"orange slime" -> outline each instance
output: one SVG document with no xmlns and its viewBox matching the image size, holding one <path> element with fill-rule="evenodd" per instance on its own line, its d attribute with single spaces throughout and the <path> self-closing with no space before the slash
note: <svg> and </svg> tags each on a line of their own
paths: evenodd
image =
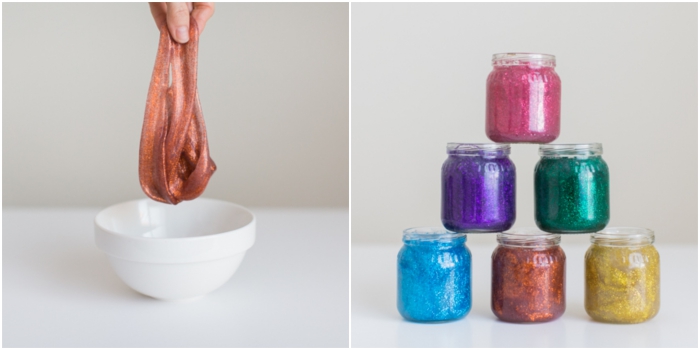
<svg viewBox="0 0 700 350">
<path fill-rule="evenodd" d="M 195 21 L 190 20 L 189 42 L 185 44 L 176 43 L 171 37 L 165 25 L 160 28 L 160 38 L 157 55 L 149 90 L 140 143 L 139 160 L 139 178 L 141 186 L 146 195 L 156 201 L 173 204 L 197 198 L 205 189 L 216 167 L 209 155 L 207 136 L 197 89 L 197 63 L 199 30 Z"/>
</svg>

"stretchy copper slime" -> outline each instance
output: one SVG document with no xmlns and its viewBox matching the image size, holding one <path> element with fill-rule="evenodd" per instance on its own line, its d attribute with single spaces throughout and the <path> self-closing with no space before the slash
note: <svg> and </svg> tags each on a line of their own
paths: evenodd
<svg viewBox="0 0 700 350">
<path fill-rule="evenodd" d="M 199 30 L 195 21 L 191 20 L 189 33 L 190 39 L 187 44 L 179 44 L 170 37 L 167 27 L 162 25 L 157 56 L 149 90 L 140 144 L 139 161 L 139 178 L 142 189 L 151 199 L 165 203 L 176 204 L 184 200 L 191 200 L 199 196 L 205 189 L 211 176 L 216 169 L 216 165 L 210 157 L 205 126 L 197 89 L 197 63 Z"/>
<path fill-rule="evenodd" d="M 537 247 L 527 246 L 508 246 L 500 243 L 492 255 L 492 310 L 499 319 L 509 322 L 544 322 L 559 318 L 565 312 L 565 254 L 556 242 Z"/>
</svg>

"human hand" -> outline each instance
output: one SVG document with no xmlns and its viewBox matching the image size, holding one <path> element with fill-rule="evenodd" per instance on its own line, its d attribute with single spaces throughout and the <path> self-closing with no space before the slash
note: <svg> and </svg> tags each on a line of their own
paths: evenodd
<svg viewBox="0 0 700 350">
<path fill-rule="evenodd" d="M 171 37 L 178 42 L 183 44 L 189 41 L 189 30 L 190 16 L 196 21 L 200 34 L 204 29 L 206 23 L 214 12 L 214 2 L 167 2 L 155 3 L 151 2 L 149 6 L 156 25 L 160 28 L 163 24 L 167 24 Z"/>
</svg>

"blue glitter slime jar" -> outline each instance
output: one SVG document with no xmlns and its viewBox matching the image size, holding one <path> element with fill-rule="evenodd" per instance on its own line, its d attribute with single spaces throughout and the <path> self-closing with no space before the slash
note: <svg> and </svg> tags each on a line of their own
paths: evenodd
<svg viewBox="0 0 700 350">
<path fill-rule="evenodd" d="M 404 230 L 403 240 L 404 244 L 398 255 L 398 289 L 397 306 L 401 315 L 408 320 L 418 322 L 436 322 L 454 320 L 461 318 L 467 315 L 471 308 L 472 301 L 471 290 L 471 254 L 466 245 L 466 234 L 451 232 L 441 228 L 424 227 Z"/>
</svg>

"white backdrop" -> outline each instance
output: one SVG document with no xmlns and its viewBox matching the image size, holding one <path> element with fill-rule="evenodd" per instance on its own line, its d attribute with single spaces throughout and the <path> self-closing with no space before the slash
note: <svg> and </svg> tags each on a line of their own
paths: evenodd
<svg viewBox="0 0 700 350">
<path fill-rule="evenodd" d="M 698 242 L 698 182 L 698 107 L 697 4 L 602 4 L 390 3 L 353 3 L 352 8 L 352 204 L 352 242 L 399 242 L 403 228 L 440 224 L 440 171 L 447 142 L 490 142 L 485 134 L 485 81 L 491 69 L 491 54 L 505 52 L 530 52 L 555 54 L 562 83 L 562 132 L 556 143 L 601 142 L 611 175 L 611 225 L 648 227 L 656 231 L 658 242 Z M 517 226 L 534 226 L 533 171 L 538 158 L 537 145 L 514 145 L 511 156 L 517 168 Z M 494 241 L 493 236 L 469 236 L 470 241 Z M 587 234 L 565 239 L 587 241 Z"/>
<path fill-rule="evenodd" d="M 138 150 L 147 92 L 157 50 L 159 32 L 145 3 L 4 3 L 3 8 L 3 205 L 107 205 L 126 200 L 144 197 L 138 182 Z M 209 138 L 211 155 L 218 167 L 203 196 L 229 200 L 248 206 L 347 206 L 349 177 L 348 137 L 349 77 L 348 3 L 217 3 L 216 11 L 201 36 L 199 51 L 199 90 Z"/>
</svg>

